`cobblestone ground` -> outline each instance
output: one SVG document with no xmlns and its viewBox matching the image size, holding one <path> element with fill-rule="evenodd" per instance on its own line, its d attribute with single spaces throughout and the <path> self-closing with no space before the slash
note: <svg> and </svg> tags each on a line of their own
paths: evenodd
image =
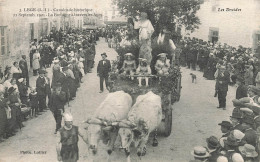
<svg viewBox="0 0 260 162">
<path fill-rule="evenodd" d="M 235 87 L 229 87 L 227 99 L 227 110 L 220 110 L 216 108 L 218 104 L 217 99 L 213 97 L 215 81 L 206 80 L 202 77 L 202 73 L 198 71 L 192 71 L 197 77 L 197 84 L 191 83 L 190 70 L 182 67 L 182 85 L 181 100 L 173 105 L 173 129 L 171 135 L 166 138 L 162 136 L 158 138 L 159 143 L 158 147 L 153 147 L 148 142 L 147 155 L 140 160 L 136 155 L 134 147 L 131 156 L 131 161 L 155 162 L 165 162 L 169 161 L 180 162 L 186 162 L 193 158 L 190 154 L 193 147 L 197 145 L 206 145 L 206 138 L 212 135 L 220 136 L 220 128 L 217 124 L 223 120 L 227 120 L 232 111 L 232 100 L 235 95 Z M 51 161 L 49 162 L 57 161 L 56 155 L 55 138 L 54 132 L 55 128 L 55 122 L 51 112 L 47 111 L 42 115 L 36 118 L 24 122 L 25 127 L 14 136 L 4 142 L 0 143 L 0 162 L 12 162 L 16 161 L 23 162 L 35 161 L 44 162 Z M 74 123 L 84 130 L 85 125 L 81 123 L 92 115 L 97 107 L 104 99 L 108 93 L 107 91 L 101 94 L 99 93 L 99 79 L 96 72 L 96 66 L 99 60 L 101 59 L 100 54 L 106 52 L 110 60 L 116 59 L 116 52 L 110 48 L 109 49 L 103 38 L 97 44 L 96 64 L 93 72 L 84 76 L 83 82 L 77 93 L 77 98 L 70 103 L 70 107 L 66 106 L 66 111 L 70 111 L 74 117 Z M 79 144 L 80 156 L 79 161 L 89 161 L 86 144 L 80 139 Z M 119 162 L 126 161 L 125 156 L 123 151 L 117 149 L 112 154 L 111 161 Z M 106 161 L 107 155 L 104 149 L 105 147 L 101 142 L 97 156 L 93 160 L 101 162 Z M 34 154 L 34 151 L 46 151 L 46 154 Z M 31 85 L 35 85 L 35 81 L 36 77 L 31 77 Z M 20 151 L 31 151 L 32 154 L 24 154 Z M 51 78 L 51 68 L 49 73 Z"/>
</svg>

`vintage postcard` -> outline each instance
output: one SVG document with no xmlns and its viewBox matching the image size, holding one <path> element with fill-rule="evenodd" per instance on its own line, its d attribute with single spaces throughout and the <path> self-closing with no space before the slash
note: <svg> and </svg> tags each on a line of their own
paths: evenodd
<svg viewBox="0 0 260 162">
<path fill-rule="evenodd" d="M 56 161 L 73 162 L 77 161 L 122 162 L 178 162 L 201 161 L 208 162 L 249 161 L 256 162 L 260 161 L 260 14 L 260 0 L 73 0 L 0 0 L 0 162 L 52 162 Z"/>
</svg>

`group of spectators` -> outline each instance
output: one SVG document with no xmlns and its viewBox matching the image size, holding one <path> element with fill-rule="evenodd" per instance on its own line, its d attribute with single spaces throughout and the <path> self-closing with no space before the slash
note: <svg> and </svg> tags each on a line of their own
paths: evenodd
<svg viewBox="0 0 260 162">
<path fill-rule="evenodd" d="M 219 100 L 219 106 L 216 108 L 221 108 L 226 109 L 226 97 L 228 89 L 228 85 L 232 85 L 237 84 L 238 86 L 236 93 L 236 99 L 233 100 L 234 109 L 230 117 L 230 121 L 222 121 L 219 125 L 223 134 L 221 137 L 211 136 L 206 139 L 207 146 L 195 146 L 191 153 L 194 157 L 195 161 L 224 162 L 259 162 L 259 140 L 260 102 L 259 96 L 260 94 L 260 89 L 259 85 L 260 81 L 259 64 L 259 60 L 257 55 L 257 51 L 252 51 L 252 49 L 239 46 L 237 49 L 226 44 L 222 45 L 219 43 L 212 44 L 212 43 L 203 41 L 195 38 L 183 38 L 180 42 L 177 47 L 181 49 L 179 55 L 179 61 L 182 66 L 196 70 L 198 65 L 200 71 L 204 72 L 203 77 L 209 80 L 216 80 L 215 95 Z"/>
<path fill-rule="evenodd" d="M 115 26 L 107 26 L 105 30 L 104 37 L 105 37 L 105 41 L 109 43 L 108 44 L 109 48 L 118 48 L 120 46 L 120 42 L 122 42 L 122 40 L 126 37 L 126 33 L 128 32 L 126 27 L 123 27 L 119 25 Z"/>
<path fill-rule="evenodd" d="M 27 64 L 26 55 L 22 55 L 22 59 L 18 62 L 14 62 L 12 66 L 7 65 L 4 72 L 0 66 L 0 140 L 2 141 L 14 135 L 20 129 L 24 126 L 23 123 L 27 116 L 36 117 L 49 109 L 51 110 L 56 121 L 56 132 L 61 126 L 62 113 L 64 112 L 64 105 L 75 98 L 77 90 L 82 82 L 82 78 L 85 74 L 90 73 L 94 65 L 94 60 L 96 52 L 95 48 L 97 37 L 96 31 L 90 30 L 70 29 L 64 30 L 60 29 L 59 31 L 53 30 L 45 37 L 40 40 L 37 45 L 37 40 L 34 40 L 31 44 L 30 59 L 30 63 L 33 69 L 33 75 L 39 75 L 36 80 L 36 87 L 30 86 L 29 77 L 29 69 Z M 52 79 L 49 78 L 48 71 L 48 67 L 51 67 Z M 27 112 L 22 110 L 30 110 Z M 23 109 L 25 107 L 28 109 Z"/>
<path fill-rule="evenodd" d="M 242 80 L 240 77 L 237 81 L 239 86 L 236 92 L 236 97 L 233 101 L 234 108 L 230 117 L 230 121 L 223 121 L 217 125 L 219 125 L 222 133 L 222 137 L 211 136 L 206 139 L 207 145 L 206 147 L 200 146 L 196 146 L 191 153 L 196 161 L 222 162 L 258 162 L 260 157 L 259 154 L 260 149 L 259 145 L 260 125 L 260 91 L 258 87 L 250 85 L 248 89 L 242 82 Z"/>
<path fill-rule="evenodd" d="M 217 42 L 215 44 L 208 42 L 195 38 L 186 37 L 181 40 L 178 47 L 182 50 L 179 55 L 180 65 L 196 70 L 198 65 L 200 71 L 204 72 L 203 77 L 210 80 L 214 80 L 215 78 L 214 74 L 221 65 L 225 66 L 225 68 L 230 74 L 230 84 L 235 84 L 238 77 L 243 78 L 246 85 L 257 85 L 260 89 L 260 74 L 258 74 L 259 70 L 260 61 L 258 56 L 260 51 L 260 43 L 258 49 L 254 51 L 250 48 L 246 48 L 240 45 L 236 48 L 226 44 L 222 44 Z"/>
</svg>

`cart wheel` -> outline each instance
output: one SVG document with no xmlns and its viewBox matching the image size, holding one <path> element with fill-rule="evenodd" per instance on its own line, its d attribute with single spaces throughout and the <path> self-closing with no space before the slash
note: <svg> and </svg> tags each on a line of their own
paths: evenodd
<svg viewBox="0 0 260 162">
<path fill-rule="evenodd" d="M 181 96 L 181 87 L 182 89 L 181 82 L 181 75 L 178 79 L 177 88 L 177 95 L 178 93 L 177 97 L 177 101 L 179 101 Z"/>
<path fill-rule="evenodd" d="M 164 126 L 165 124 L 164 136 L 167 137 L 171 134 L 172 128 L 172 113 L 171 102 L 169 102 L 169 103 L 166 110 L 164 111 L 166 111 L 165 114 L 165 118 L 164 123 L 165 121 Z M 169 94 L 168 97 L 169 100 L 171 100 L 171 94 Z"/>
</svg>

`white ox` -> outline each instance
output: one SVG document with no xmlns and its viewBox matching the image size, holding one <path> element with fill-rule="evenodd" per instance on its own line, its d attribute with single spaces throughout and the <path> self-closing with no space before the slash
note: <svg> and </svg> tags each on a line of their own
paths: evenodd
<svg viewBox="0 0 260 162">
<path fill-rule="evenodd" d="M 127 115 L 131 108 L 132 104 L 132 99 L 130 95 L 122 91 L 116 91 L 118 92 L 109 93 L 107 97 L 105 99 L 96 110 L 94 116 L 86 122 L 90 124 L 89 125 L 87 129 L 87 134 L 89 146 L 89 149 L 92 150 L 94 156 L 97 152 L 97 147 L 100 140 L 102 140 L 104 144 L 108 144 L 108 149 L 107 151 L 109 156 L 111 154 L 114 146 L 114 144 L 118 135 L 118 128 L 113 127 L 107 125 L 111 125 L 109 123 L 126 119 Z"/>
<path fill-rule="evenodd" d="M 119 136 L 121 139 L 122 148 L 124 148 L 126 153 L 127 159 L 127 161 L 130 161 L 130 146 L 133 141 L 135 143 L 135 147 L 137 147 L 137 155 L 140 156 L 144 156 L 146 152 L 146 146 L 149 136 L 149 135 L 152 131 L 156 130 L 160 123 L 162 119 L 161 97 L 157 95 L 152 92 L 149 92 L 144 95 L 142 95 L 138 96 L 136 102 L 128 114 L 128 116 L 127 120 L 125 120 L 118 122 L 113 123 L 113 125 L 118 125 L 120 129 L 119 130 Z M 157 131 L 154 138 L 154 142 L 157 142 L 156 135 Z"/>
</svg>

